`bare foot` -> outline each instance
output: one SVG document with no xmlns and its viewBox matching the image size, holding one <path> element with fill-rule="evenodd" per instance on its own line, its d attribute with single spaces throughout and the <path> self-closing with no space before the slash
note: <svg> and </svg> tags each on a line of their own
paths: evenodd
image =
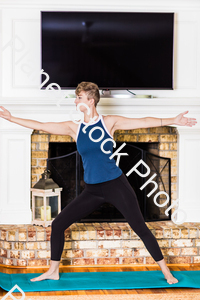
<svg viewBox="0 0 200 300">
<path fill-rule="evenodd" d="M 51 273 L 47 271 L 47 272 L 37 277 L 31 279 L 29 280 L 33 282 L 36 281 L 40 281 L 48 279 L 55 280 L 59 280 L 59 273 L 54 272 L 52 273 Z"/>
<path fill-rule="evenodd" d="M 163 273 L 165 278 L 169 284 L 179 283 L 178 282 L 178 281 L 171 273 L 168 267 L 167 268 L 164 272 L 163 270 Z"/>
</svg>

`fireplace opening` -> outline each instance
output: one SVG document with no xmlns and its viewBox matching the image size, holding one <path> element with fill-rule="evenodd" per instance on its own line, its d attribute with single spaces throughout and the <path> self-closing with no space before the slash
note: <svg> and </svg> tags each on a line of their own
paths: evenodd
<svg viewBox="0 0 200 300">
<path fill-rule="evenodd" d="M 166 216 L 165 211 L 171 204 L 171 159 L 169 158 L 159 156 L 158 142 L 146 142 L 142 143 L 132 142 L 127 142 L 122 152 L 126 152 L 129 156 L 122 156 L 120 159 L 119 166 L 125 174 L 141 159 L 147 164 L 151 171 L 147 177 L 141 177 L 133 171 L 127 178 L 130 184 L 133 188 L 137 196 L 139 205 L 145 221 L 156 221 L 171 220 L 171 211 L 169 211 L 169 215 Z M 67 205 L 77 196 L 82 192 L 84 188 L 83 169 L 82 160 L 76 148 L 76 143 L 72 142 L 50 142 L 49 147 L 47 165 L 48 168 L 51 172 L 51 176 L 56 183 L 63 188 L 61 195 L 61 210 Z M 89 215 L 77 221 L 78 222 L 126 222 L 126 220 L 122 214 L 112 205 L 106 202 Z M 158 187 L 155 192 L 148 196 L 155 186 L 153 183 L 149 183 L 146 187 L 141 190 L 140 188 L 154 173 L 158 174 L 152 179 L 157 183 Z M 162 194 L 155 199 L 160 206 L 159 206 L 154 203 L 154 197 L 159 191 L 163 191 L 169 195 L 169 202 L 165 205 L 161 207 L 162 204 L 166 202 L 166 195 Z M 146 172 L 142 163 L 137 169 L 142 173 Z M 116 149 L 120 147 L 124 142 L 116 142 Z"/>
</svg>

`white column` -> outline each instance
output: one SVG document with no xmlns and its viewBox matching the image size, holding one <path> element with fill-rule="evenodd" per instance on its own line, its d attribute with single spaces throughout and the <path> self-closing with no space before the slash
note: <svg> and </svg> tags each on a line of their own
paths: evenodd
<svg viewBox="0 0 200 300">
<path fill-rule="evenodd" d="M 31 129 L 24 128 L 1 119 L 0 125 L 0 224 L 30 224 L 32 219 L 30 205 L 31 159 L 31 147 L 30 138 L 32 131 Z"/>
<path fill-rule="evenodd" d="M 186 212 L 187 218 L 185 222 L 200 222 L 200 160 L 200 128 L 191 128 L 177 127 L 179 133 L 178 138 L 178 191 L 179 205 L 178 207 Z M 178 213 L 178 217 L 177 221 L 180 222 L 183 217 L 183 213 Z"/>
</svg>

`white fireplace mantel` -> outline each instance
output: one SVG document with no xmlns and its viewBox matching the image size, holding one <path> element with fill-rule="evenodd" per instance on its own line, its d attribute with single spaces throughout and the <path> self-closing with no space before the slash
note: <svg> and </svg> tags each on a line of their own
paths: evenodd
<svg viewBox="0 0 200 300">
<path fill-rule="evenodd" d="M 176 98 L 172 99 L 133 99 L 135 98 L 125 99 L 105 98 L 100 100 L 98 107 L 98 112 L 105 115 L 114 114 L 137 118 L 148 116 L 165 118 L 175 116 L 181 112 L 189 110 L 188 117 L 194 117 L 199 121 L 197 125 L 191 128 L 187 127 L 177 126 L 178 132 L 178 188 L 179 208 L 183 210 L 187 213 L 187 222 L 200 222 L 200 199 L 199 190 L 200 176 L 199 172 L 200 168 L 200 98 L 190 99 L 187 98 L 183 99 Z M 0 200 L 0 224 L 27 224 L 31 223 L 31 213 L 30 204 L 31 196 L 30 192 L 31 172 L 31 137 L 32 129 L 25 128 L 0 118 Z M 16 106 L 17 100 L 5 99 L 1 104 L 7 108 L 14 116 L 24 118 L 37 120 L 42 122 L 70 120 L 70 111 L 75 112 L 74 99 L 66 99 L 57 106 L 57 100 L 49 98 L 42 98 L 34 102 L 29 99 L 29 103 L 21 98 Z M 177 221 L 181 222 L 182 215 L 178 215 Z"/>
</svg>

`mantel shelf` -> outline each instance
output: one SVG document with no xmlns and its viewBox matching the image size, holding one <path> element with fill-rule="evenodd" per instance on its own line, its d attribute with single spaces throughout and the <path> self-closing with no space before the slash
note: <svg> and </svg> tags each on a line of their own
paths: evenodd
<svg viewBox="0 0 200 300">
<path fill-rule="evenodd" d="M 129 105 L 138 106 L 147 106 L 145 105 L 154 106 L 200 106 L 200 97 L 190 97 L 192 98 L 185 97 L 169 98 L 171 97 L 155 98 L 123 98 L 123 96 L 119 98 L 101 98 L 98 107 L 103 106 L 131 106 Z M 55 106 L 59 107 L 70 106 L 75 106 L 74 104 L 75 98 L 68 98 L 36 97 L 2 97 L 0 100 L 0 105 L 5 106 L 12 106 L 16 108 L 22 106 L 26 107 L 31 106 L 50 106 L 48 107 Z"/>
</svg>

